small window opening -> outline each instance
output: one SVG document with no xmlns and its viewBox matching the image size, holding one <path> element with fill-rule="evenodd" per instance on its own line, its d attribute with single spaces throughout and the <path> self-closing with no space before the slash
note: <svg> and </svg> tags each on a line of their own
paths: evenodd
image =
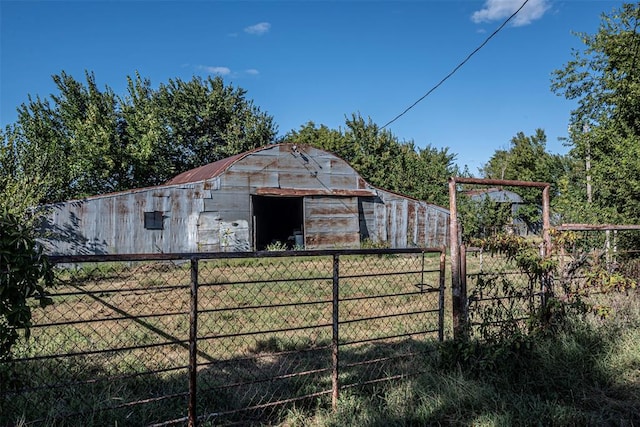
<svg viewBox="0 0 640 427">
<path fill-rule="evenodd" d="M 144 212 L 144 228 L 151 230 L 163 230 L 163 211 L 154 211 L 152 212 Z"/>
</svg>

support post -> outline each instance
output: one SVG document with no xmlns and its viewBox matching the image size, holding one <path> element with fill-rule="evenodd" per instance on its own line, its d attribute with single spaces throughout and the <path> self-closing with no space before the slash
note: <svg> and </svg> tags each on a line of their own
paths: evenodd
<svg viewBox="0 0 640 427">
<path fill-rule="evenodd" d="M 459 260 L 460 279 L 459 277 L 460 285 L 460 307 L 461 312 L 460 316 L 462 320 L 460 326 L 462 337 L 468 338 L 470 330 L 468 301 L 467 284 L 467 254 L 465 245 L 461 244 L 459 250 Z"/>
<path fill-rule="evenodd" d="M 551 249 L 550 226 L 550 187 L 548 184 L 543 187 L 542 194 L 543 235 L 544 248 L 545 250 L 544 256 L 547 257 L 551 256 Z"/>
<path fill-rule="evenodd" d="M 438 337 L 440 342 L 444 342 L 444 330 L 445 308 L 445 287 L 446 265 L 446 248 L 442 247 L 440 255 L 439 282 L 439 326 Z"/>
<path fill-rule="evenodd" d="M 552 251 L 550 232 L 550 185 L 543 186 L 542 195 L 543 235 L 543 252 L 542 257 L 547 258 L 551 257 L 551 249 Z M 545 273 L 542 278 L 542 301 L 543 307 L 545 307 L 549 296 L 553 294 L 553 278 L 551 273 Z"/>
<path fill-rule="evenodd" d="M 339 366 L 338 368 L 339 360 L 339 254 L 333 254 L 333 280 L 332 293 L 333 299 L 332 330 L 332 407 L 334 411 L 337 410 L 337 407 L 339 395 Z"/>
<path fill-rule="evenodd" d="M 459 250 L 459 239 L 456 196 L 456 178 L 452 177 L 449 180 L 450 222 L 450 245 L 451 267 L 452 293 L 452 307 L 454 339 L 459 339 L 463 337 L 465 319 L 462 317 L 463 311 L 461 296 L 460 267 Z"/>
<path fill-rule="evenodd" d="M 190 302 L 190 320 L 189 343 L 189 392 L 188 415 L 188 423 L 189 427 L 197 427 L 197 416 L 196 412 L 197 400 L 197 325 L 198 303 L 198 260 L 192 257 L 191 262 Z"/>
</svg>

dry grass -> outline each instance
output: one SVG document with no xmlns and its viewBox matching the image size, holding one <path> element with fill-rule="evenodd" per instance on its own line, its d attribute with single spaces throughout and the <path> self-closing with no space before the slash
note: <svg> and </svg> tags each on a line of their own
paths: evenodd
<svg viewBox="0 0 640 427">
<path fill-rule="evenodd" d="M 190 290 L 189 264 L 148 263 L 144 264 L 100 264 L 59 271 L 52 305 L 43 310 L 34 309 L 32 338 L 16 348 L 16 359 L 54 355 L 51 359 L 20 362 L 13 370 L 18 385 L 26 389 L 36 389 L 47 384 L 79 383 L 60 396 L 54 389 L 24 393 L 12 402 L 2 421 L 15 420 L 19 413 L 28 408 L 27 420 L 41 419 L 45 424 L 77 412 L 87 412 L 82 417 L 128 423 L 126 414 L 134 414 L 143 424 L 184 414 L 187 384 Z M 201 412 L 230 411 L 312 393 L 330 391 L 333 261 L 331 257 L 296 257 L 249 260 L 236 259 L 199 262 L 198 329 L 199 392 Z M 341 335 L 345 382 L 385 376 L 416 367 L 392 362 L 400 354 L 413 354 L 422 350 L 412 344 L 403 348 L 388 345 L 406 340 L 384 337 L 437 330 L 437 312 L 421 313 L 437 309 L 437 293 L 418 291 L 437 285 L 439 258 L 427 256 L 423 262 L 420 256 L 342 256 L 340 265 Z M 378 360 L 377 364 L 359 365 L 367 358 Z M 77 393 L 92 397 L 86 401 L 72 397 Z M 256 416 L 269 417 L 279 412 L 271 410 Z M 127 410 L 108 410 L 120 404 L 126 404 Z M 350 341 L 366 341 L 362 344 L 348 345 Z M 34 399 L 40 403 L 33 405 L 25 403 Z M 175 398 L 162 398 L 177 393 Z"/>
</svg>

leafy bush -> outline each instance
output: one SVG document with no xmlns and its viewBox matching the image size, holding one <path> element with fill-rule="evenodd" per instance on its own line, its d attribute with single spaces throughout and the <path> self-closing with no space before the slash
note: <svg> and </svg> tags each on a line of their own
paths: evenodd
<svg viewBox="0 0 640 427">
<path fill-rule="evenodd" d="M 51 303 L 50 299 L 45 296 L 45 291 L 42 280 L 50 283 L 52 278 L 50 265 L 37 246 L 30 229 L 18 217 L 3 209 L 0 213 L 0 361 L 8 359 L 13 345 L 19 337 L 18 329 L 24 329 L 27 338 L 31 324 L 31 310 L 28 302 L 29 298 L 39 298 L 39 304 L 43 307 Z"/>
</svg>

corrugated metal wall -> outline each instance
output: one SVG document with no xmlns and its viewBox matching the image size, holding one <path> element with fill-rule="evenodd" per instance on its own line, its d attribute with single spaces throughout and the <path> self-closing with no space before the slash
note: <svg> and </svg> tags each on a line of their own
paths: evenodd
<svg viewBox="0 0 640 427">
<path fill-rule="evenodd" d="M 305 247 L 314 249 L 337 248 L 356 248 L 360 246 L 360 231 L 358 205 L 357 197 L 312 197 L 304 197 L 304 225 Z"/>
<path fill-rule="evenodd" d="M 46 206 L 49 212 L 44 230 L 48 234 L 42 238 L 47 254 L 83 254 L 221 251 L 244 251 L 253 249 L 252 194 L 267 194 L 271 197 L 304 197 L 304 234 L 306 249 L 339 247 L 356 248 L 364 238 L 376 242 L 388 242 L 390 247 L 404 248 L 416 246 L 439 247 L 448 243 L 448 210 L 420 201 L 371 187 L 343 160 L 330 153 L 307 146 L 282 144 L 249 153 L 212 178 L 204 181 L 128 191 Z M 162 212 L 162 229 L 145 229 L 144 212 Z"/>
</svg>

